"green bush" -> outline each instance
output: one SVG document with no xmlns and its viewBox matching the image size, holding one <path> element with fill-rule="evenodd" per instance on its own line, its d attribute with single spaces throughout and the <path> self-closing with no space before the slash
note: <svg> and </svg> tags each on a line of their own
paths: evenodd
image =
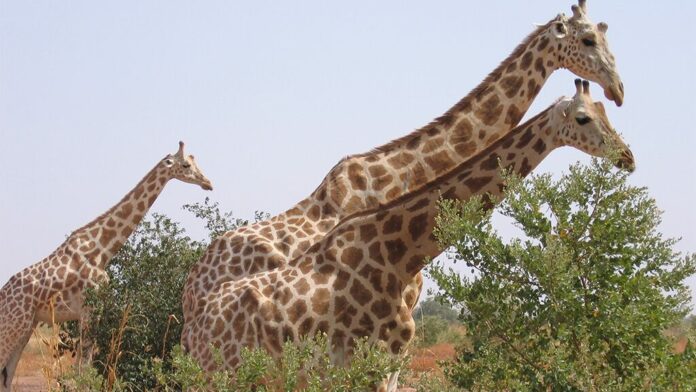
<svg viewBox="0 0 696 392">
<path fill-rule="evenodd" d="M 414 389 L 418 392 L 463 392 L 464 390 L 452 384 L 450 381 L 438 374 L 423 373 L 411 377 L 410 383 L 404 379 L 410 378 L 405 374 L 399 379 L 406 381 L 399 387 L 409 387 Z"/>
<path fill-rule="evenodd" d="M 496 211 L 514 222 L 524 235 L 505 242 L 491 226 L 491 212 L 483 212 L 481 198 L 464 203 L 442 202 L 436 235 L 445 244 L 455 244 L 452 256 L 456 262 L 466 264 L 475 274 L 464 276 L 436 261 L 428 270 L 440 287 L 440 295 L 467 310 L 461 316 L 471 342 L 471 348 L 461 348 L 457 360 L 444 368 L 447 378 L 467 390 L 530 390 L 579 391 L 696 390 L 696 358 L 691 348 L 681 355 L 673 354 L 673 343 L 664 332 L 682 319 L 688 310 L 689 292 L 684 280 L 696 271 L 696 257 L 682 255 L 673 250 L 676 240 L 664 238 L 658 230 L 661 213 L 646 189 L 629 185 L 625 173 L 612 170 L 610 162 L 594 160 L 591 166 L 576 165 L 556 181 L 549 175 L 534 176 L 526 181 L 507 176 L 508 193 Z"/>
<path fill-rule="evenodd" d="M 59 384 L 61 385 L 63 391 L 75 392 L 82 391 L 96 391 L 103 390 L 103 387 L 106 383 L 104 377 L 93 367 L 85 367 L 78 370 L 77 368 L 72 368 L 62 375 L 59 380 Z M 118 391 L 121 389 L 117 387 L 113 391 Z"/>
<path fill-rule="evenodd" d="M 422 300 L 416 307 L 413 312 L 413 317 L 416 318 L 429 316 L 433 316 L 448 322 L 454 322 L 458 320 L 459 311 L 455 309 L 451 306 L 442 302 L 434 297 L 430 296 Z"/>
<path fill-rule="evenodd" d="M 332 364 L 328 356 L 329 347 L 327 339 L 320 335 L 313 339 L 305 340 L 298 345 L 289 342 L 284 345 L 282 358 L 275 360 L 263 349 L 249 350 L 245 348 L 242 352 L 242 361 L 234 376 L 229 371 L 220 371 L 204 373 L 195 360 L 184 354 L 178 345 L 174 350 L 172 358 L 173 371 L 168 371 L 161 366 L 161 361 L 156 359 L 152 368 L 160 391 L 202 391 L 213 390 L 221 392 L 234 391 L 302 391 L 313 392 L 334 391 L 339 392 L 366 391 L 386 378 L 388 374 L 397 371 L 403 366 L 405 359 L 396 360 L 385 351 L 360 340 L 356 345 L 355 352 L 349 367 L 336 366 Z M 219 364 L 223 362 L 218 351 L 213 350 Z"/>
<path fill-rule="evenodd" d="M 417 347 L 425 347 L 440 343 L 462 344 L 464 341 L 457 319 L 459 312 L 451 307 L 438 301 L 433 297 L 427 297 L 420 302 L 418 306 L 414 309 L 413 314 L 416 324 L 416 330 L 414 342 L 411 344 Z"/>
<path fill-rule="evenodd" d="M 416 345 L 419 347 L 424 347 L 431 346 L 441 341 L 440 337 L 448 328 L 450 324 L 447 321 L 436 316 L 426 316 L 416 320 Z"/>
</svg>

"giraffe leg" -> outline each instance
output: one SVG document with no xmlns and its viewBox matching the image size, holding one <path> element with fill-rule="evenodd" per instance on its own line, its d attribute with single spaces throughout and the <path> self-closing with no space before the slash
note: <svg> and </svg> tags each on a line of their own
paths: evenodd
<svg viewBox="0 0 696 392">
<path fill-rule="evenodd" d="M 398 377 L 400 372 L 398 371 L 397 371 L 390 374 L 389 375 L 387 381 L 387 387 L 386 391 L 389 392 L 395 392 L 397 391 L 398 383 Z"/>
<path fill-rule="evenodd" d="M 12 381 L 14 377 L 15 371 L 22 353 L 28 342 L 37 323 L 34 323 L 31 329 L 20 339 L 19 343 L 11 355 L 5 368 L 3 372 L 3 375 L 7 381 L 7 385 L 12 385 Z"/>
<path fill-rule="evenodd" d="M 76 347 L 78 358 L 77 362 L 79 368 L 91 366 L 94 354 L 94 343 L 89 336 L 90 326 L 89 322 L 91 313 L 88 308 L 83 308 L 83 312 L 79 318 L 79 329 L 80 337 L 78 347 Z"/>
<path fill-rule="evenodd" d="M 419 298 L 423 287 L 423 277 L 422 273 L 418 273 L 411 282 L 407 285 L 402 294 L 405 304 L 411 313 L 418 303 Z M 398 381 L 399 371 L 391 373 L 388 377 L 386 385 L 386 392 L 395 392 L 398 388 Z"/>
<path fill-rule="evenodd" d="M 12 379 L 18 361 L 22 351 L 35 325 L 34 317 L 36 309 L 36 303 L 30 290 L 19 290 L 15 287 L 24 287 L 32 282 L 24 282 L 19 278 L 13 277 L 0 291 L 0 319 L 2 323 L 0 327 L 0 392 L 10 391 Z"/>
<path fill-rule="evenodd" d="M 373 391 L 378 392 L 398 392 L 398 378 L 400 371 L 395 372 L 391 373 L 386 378 L 376 385 L 374 387 Z"/>
<path fill-rule="evenodd" d="M 0 354 L 0 365 L 2 370 L 0 372 L 0 392 L 10 391 L 15 370 L 23 350 L 29 339 L 36 323 L 28 316 L 20 317 L 20 322 L 14 324 L 8 328 L 4 328 L 0 333 L 0 339 L 5 343 Z M 17 319 L 12 319 L 8 318 L 8 320 L 17 321 Z"/>
</svg>

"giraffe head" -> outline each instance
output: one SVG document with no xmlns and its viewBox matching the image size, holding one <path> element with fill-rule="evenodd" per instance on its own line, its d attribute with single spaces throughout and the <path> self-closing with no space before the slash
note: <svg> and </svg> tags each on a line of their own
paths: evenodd
<svg viewBox="0 0 696 392">
<path fill-rule="evenodd" d="M 632 152 L 611 125 L 601 102 L 593 102 L 589 90 L 589 82 L 575 79 L 576 93 L 572 98 L 559 100 L 555 108 L 555 119 L 561 123 L 553 127 L 557 131 L 554 140 L 557 144 L 572 146 L 593 156 L 604 157 L 610 156 L 618 151 L 619 155 L 614 164 L 619 168 L 625 169 L 631 172 L 635 169 L 635 162 Z"/>
<path fill-rule="evenodd" d="M 550 45 L 544 45 L 543 48 L 556 46 L 553 53 L 559 66 L 568 69 L 580 77 L 596 82 L 603 87 L 606 98 L 615 102 L 617 106 L 622 106 L 624 95 L 624 88 L 617 70 L 614 57 L 609 48 L 606 36 L 608 25 L 603 22 L 596 24 L 592 23 L 587 17 L 586 0 L 579 0 L 578 4 L 571 7 L 573 14 L 570 18 L 562 14 L 556 17 L 549 25 Z"/>
<path fill-rule="evenodd" d="M 212 190 L 212 183 L 203 174 L 195 162 L 193 154 L 186 156 L 184 153 L 184 144 L 181 140 L 179 143 L 179 150 L 174 154 L 167 155 L 161 162 L 170 178 L 175 178 L 183 182 L 200 185 L 203 190 Z"/>
</svg>

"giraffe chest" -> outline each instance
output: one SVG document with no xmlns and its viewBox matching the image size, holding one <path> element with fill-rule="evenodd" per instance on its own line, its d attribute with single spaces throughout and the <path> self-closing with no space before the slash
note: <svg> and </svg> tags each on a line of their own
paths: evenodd
<svg viewBox="0 0 696 392">
<path fill-rule="evenodd" d="M 84 298 L 82 290 L 72 290 L 59 293 L 55 295 L 52 301 L 48 302 L 43 302 L 38 306 L 36 314 L 36 320 L 42 322 L 50 324 L 53 322 L 58 323 L 75 320 L 78 320 L 84 306 Z"/>
</svg>

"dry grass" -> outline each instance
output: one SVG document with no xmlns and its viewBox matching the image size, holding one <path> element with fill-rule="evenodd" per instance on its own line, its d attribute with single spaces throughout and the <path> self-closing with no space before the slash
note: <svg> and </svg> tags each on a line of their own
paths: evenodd
<svg viewBox="0 0 696 392">
<path fill-rule="evenodd" d="M 42 341 L 45 337 L 50 335 L 50 328 L 46 327 L 38 327 L 30 339 L 23 352 L 16 371 L 16 376 L 39 376 L 43 374 L 41 369 L 53 366 L 52 365 L 54 359 L 45 354 L 48 349 L 47 344 Z"/>
<path fill-rule="evenodd" d="M 118 362 L 122 355 L 121 346 L 123 342 L 123 337 L 127 327 L 130 316 L 131 305 L 129 303 L 124 310 L 120 323 L 118 331 L 112 335 L 110 342 L 109 352 L 107 356 L 107 361 L 106 365 L 107 371 L 107 380 L 106 391 L 112 391 L 117 380 L 117 373 L 116 371 Z"/>
<path fill-rule="evenodd" d="M 49 391 L 50 387 L 47 380 L 51 380 L 51 386 L 54 382 L 64 371 L 72 366 L 74 361 L 70 355 L 63 356 L 58 359 L 54 358 L 54 346 L 57 336 L 50 327 L 43 326 L 37 327 L 24 350 L 18 364 L 14 380 L 13 385 L 15 391 L 29 392 L 40 391 Z"/>
<path fill-rule="evenodd" d="M 49 342 L 55 339 L 54 334 L 50 327 L 43 326 L 37 327 L 24 350 L 17 367 L 16 376 L 31 376 L 44 375 L 48 369 L 66 369 L 72 365 L 74 361 L 70 355 L 66 355 L 57 360 L 53 358 L 53 348 L 49 346 Z"/>
</svg>

